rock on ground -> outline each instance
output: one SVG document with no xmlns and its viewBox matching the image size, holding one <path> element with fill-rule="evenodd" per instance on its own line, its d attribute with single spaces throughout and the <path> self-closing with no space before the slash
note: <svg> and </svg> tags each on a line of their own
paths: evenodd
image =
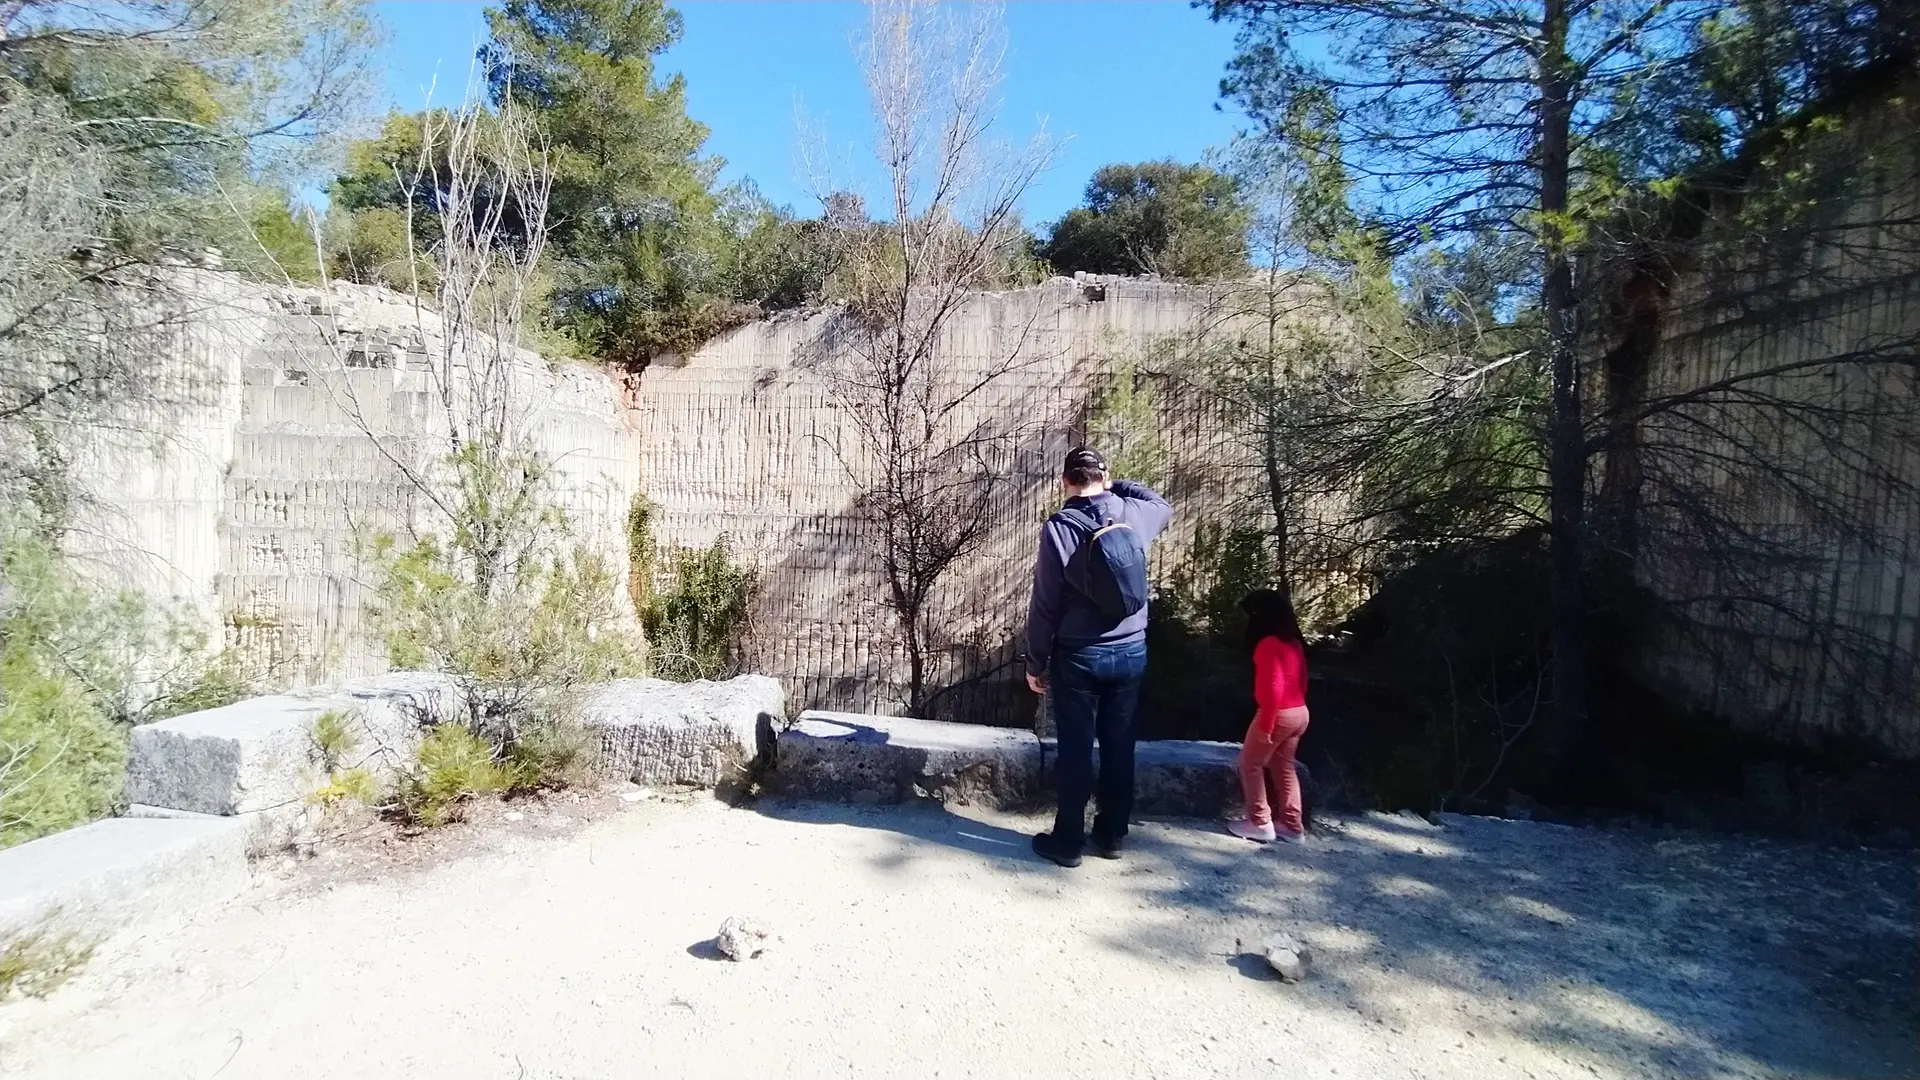
<svg viewBox="0 0 1920 1080">
<path fill-rule="evenodd" d="M 1283 934 L 1270 939 L 1265 946 L 1263 956 L 1283 982 L 1298 982 L 1305 978 L 1312 966 L 1312 955 L 1310 949 L 1293 936 Z"/>
<path fill-rule="evenodd" d="M 474 840 L 456 860 L 415 866 L 355 847 L 334 848 L 187 930 L 108 950 L 49 999 L 0 1005 L 0 1076 L 70 1080 L 167 1077 L 327 1080 L 380 1076 L 602 1080 L 627 1076 L 1257 1078 L 1352 1080 L 1909 1077 L 1920 1074 L 1914 1044 L 1916 873 L 1912 852 L 1845 851 L 1671 832 L 1592 831 L 1505 821 L 1379 817 L 1324 822 L 1313 846 L 1254 848 L 1203 822 L 1139 824 L 1124 859 L 1065 871 L 1035 860 L 1026 844 L 1039 819 L 911 806 L 876 808 L 762 802 L 757 810 L 657 799 L 631 806 L 605 797 L 606 818 L 562 834 L 516 827 L 453 826 Z M 751 964 L 714 963 L 705 941 L 730 911 L 776 919 L 782 943 Z M 1281 927 L 1315 954 L 1313 977 L 1284 989 L 1255 949 Z"/>
<path fill-rule="evenodd" d="M 733 961 L 741 961 L 758 957 L 765 950 L 771 934 L 755 924 L 736 916 L 730 917 L 723 922 L 715 939 L 716 948 L 724 955 Z"/>
</svg>

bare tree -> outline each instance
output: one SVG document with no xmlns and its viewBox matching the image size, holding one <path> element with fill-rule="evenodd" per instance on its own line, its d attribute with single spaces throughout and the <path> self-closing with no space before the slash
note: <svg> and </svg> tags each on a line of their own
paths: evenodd
<svg viewBox="0 0 1920 1080">
<path fill-rule="evenodd" d="M 515 753 L 532 731 L 548 731 L 579 687 L 624 673 L 636 658 L 613 564 L 600 553 L 570 542 L 570 524 L 553 499 L 553 461 L 539 449 L 534 426 L 541 403 L 530 396 L 543 362 L 524 348 L 523 324 L 545 250 L 547 206 L 555 169 L 538 126 L 510 101 L 490 112 L 471 91 L 460 108 L 423 111 L 422 153 L 394 178 L 410 216 L 422 190 L 441 192 L 435 239 L 424 249 L 433 271 L 431 285 L 413 277 L 414 339 L 439 417 L 430 433 L 385 430 L 356 390 L 351 371 L 372 363 L 342 319 L 345 291 L 329 292 L 320 333 L 328 386 L 340 408 L 375 446 L 428 513 L 402 522 L 406 537 L 379 536 L 371 551 L 377 599 L 375 622 L 396 665 L 447 671 L 466 686 L 473 727 L 502 754 Z"/>
<path fill-rule="evenodd" d="M 888 222 L 833 230 L 850 296 L 822 343 L 820 363 L 833 403 L 858 439 L 840 456 L 875 532 L 875 550 L 908 662 L 907 708 L 919 714 L 928 706 L 928 664 L 938 636 L 927 616 L 936 588 L 956 562 L 979 547 L 991 527 L 990 500 L 1007 477 L 1018 430 L 1007 418 L 986 416 L 976 407 L 987 390 L 1039 360 L 1031 326 L 1016 327 L 986 356 L 961 356 L 947 336 L 950 323 L 979 287 L 994 285 L 1020 241 L 1018 203 L 1051 158 L 1051 145 L 1038 136 L 1021 151 L 1009 151 L 993 137 L 1003 43 L 997 8 L 976 5 L 957 10 L 928 3 L 889 2 L 872 5 L 861 57 L 875 126 L 873 148 L 885 178 Z"/>
</svg>

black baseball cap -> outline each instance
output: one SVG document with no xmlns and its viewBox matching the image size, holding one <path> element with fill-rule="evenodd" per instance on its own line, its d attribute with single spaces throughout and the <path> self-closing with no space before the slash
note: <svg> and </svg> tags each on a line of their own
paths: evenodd
<svg viewBox="0 0 1920 1080">
<path fill-rule="evenodd" d="M 1068 451 L 1063 467 L 1063 473 L 1077 470 L 1107 473 L 1109 469 L 1106 459 L 1098 452 L 1090 447 L 1081 446 Z"/>
</svg>

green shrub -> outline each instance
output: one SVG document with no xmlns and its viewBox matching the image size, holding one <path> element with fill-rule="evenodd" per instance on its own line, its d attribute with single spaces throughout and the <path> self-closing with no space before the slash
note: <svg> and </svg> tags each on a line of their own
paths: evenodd
<svg viewBox="0 0 1920 1080">
<path fill-rule="evenodd" d="M 327 710 L 315 718 L 310 725 L 309 734 L 313 752 L 326 772 L 331 773 L 338 771 L 345 759 L 357 749 L 360 740 L 351 728 L 352 716 L 339 710 Z"/>
<path fill-rule="evenodd" d="M 637 495 L 630 510 L 628 522 L 630 568 L 628 587 L 647 639 L 647 666 L 652 675 L 675 681 L 722 678 L 734 671 L 756 584 L 753 574 L 735 563 L 728 536 L 722 535 L 706 548 L 672 550 L 663 555 L 651 533 L 657 506 Z"/>
<path fill-rule="evenodd" d="M 350 802 L 374 807 L 381 802 L 382 793 L 378 780 L 370 770 L 364 767 L 354 767 L 330 773 L 326 784 L 315 790 L 309 800 L 324 807 L 331 807 Z"/>
<path fill-rule="evenodd" d="M 592 736 L 583 725 L 569 720 L 552 719 L 531 727 L 503 753 L 503 765 L 511 791 L 525 791 L 565 787 L 586 782 L 591 759 Z"/>
<path fill-rule="evenodd" d="M 50 666 L 31 638 L 10 634 L 0 650 L 0 688 L 6 700 L 0 707 L 0 846 L 10 846 L 112 814 L 121 801 L 127 748 L 126 729 L 79 680 Z"/>
<path fill-rule="evenodd" d="M 1186 559 L 1168 574 L 1161 590 L 1156 595 L 1156 603 L 1168 617 L 1177 618 L 1219 641 L 1230 640 L 1241 631 L 1244 617 L 1239 612 L 1239 602 L 1249 591 L 1273 586 L 1278 581 L 1273 562 L 1270 536 L 1264 529 L 1240 525 L 1230 526 L 1211 521 L 1197 523 L 1193 542 Z"/>
<path fill-rule="evenodd" d="M 1088 424 L 1089 441 L 1106 455 L 1116 478 L 1130 479 L 1157 486 L 1167 482 L 1168 455 L 1163 436 L 1160 395 L 1151 375 L 1140 371 L 1133 361 L 1119 364 L 1108 383 L 1096 394 Z"/>
<path fill-rule="evenodd" d="M 257 694 L 273 680 L 264 667 L 246 662 L 234 649 L 223 649 L 208 658 L 204 655 L 203 636 L 194 631 L 181 631 L 177 653 L 176 670 L 163 680 L 155 697 L 142 711 L 142 723 L 225 706 Z"/>
<path fill-rule="evenodd" d="M 326 775 L 326 782 L 312 793 L 309 800 L 328 809 L 349 802 L 372 806 L 379 805 L 382 794 L 380 784 L 370 769 L 359 765 L 346 766 L 347 759 L 359 748 L 360 738 L 353 729 L 354 714 L 339 710 L 328 710 L 316 717 L 309 726 L 310 754 Z"/>
<path fill-rule="evenodd" d="M 476 796 L 498 793 L 511 787 L 510 775 L 495 759 L 493 746 L 461 724 L 450 723 L 436 726 L 420 744 L 416 769 L 402 781 L 397 792 L 397 806 L 405 820 L 431 828 L 458 819 L 465 802 Z"/>
<path fill-rule="evenodd" d="M 572 716 L 579 697 L 588 687 L 640 671 L 641 644 L 620 601 L 618 577 L 608 559 L 569 540 L 566 517 L 548 498 L 548 467 L 536 452 L 469 443 L 446 461 L 448 495 L 440 504 L 452 517 L 445 535 L 424 535 L 403 546 L 391 536 L 376 538 L 367 555 L 378 575 L 374 624 L 395 667 L 443 672 L 462 685 L 468 715 L 429 734 L 416 767 L 397 792 L 396 806 L 403 817 L 427 826 L 450 820 L 462 800 L 481 793 L 563 786 L 578 779 L 588 758 L 586 737 Z"/>
<path fill-rule="evenodd" d="M 230 653 L 207 657 L 203 636 L 179 613 L 155 608 L 133 593 L 107 593 L 76 578 L 62 560 L 55 540 L 38 530 L 0 523 L 0 848 L 113 814 L 122 800 L 128 727 L 179 713 L 224 704 L 252 690 Z"/>
</svg>

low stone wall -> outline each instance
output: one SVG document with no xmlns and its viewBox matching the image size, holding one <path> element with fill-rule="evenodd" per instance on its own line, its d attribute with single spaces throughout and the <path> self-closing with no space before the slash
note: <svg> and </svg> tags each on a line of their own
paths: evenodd
<svg viewBox="0 0 1920 1080">
<path fill-rule="evenodd" d="M 44 932 L 56 937 L 73 936 L 77 945 L 90 945 L 121 930 L 176 923 L 205 908 L 225 902 L 241 894 L 249 884 L 245 824 L 235 818 L 192 815 L 172 818 L 128 817 L 100 821 L 0 851 L 0 947 L 20 934 Z"/>
<path fill-rule="evenodd" d="M 127 798 L 136 811 L 184 812 L 238 818 L 245 823 L 249 849 L 258 852 L 289 844 L 318 816 L 310 796 L 328 781 L 312 734 L 315 721 L 325 713 L 337 713 L 354 741 L 341 767 L 365 767 L 387 780 L 413 758 L 425 726 L 460 718 L 466 711 L 466 698 L 453 678 L 405 671 L 349 683 L 338 689 L 255 698 L 134 728 L 130 741 Z"/>
<path fill-rule="evenodd" d="M 0 851 L 0 940 L 41 926 L 94 939 L 154 921 L 180 919 L 241 894 L 247 884 L 247 858 L 297 840 L 320 815 L 311 795 L 327 780 L 313 734 L 315 720 L 329 711 L 340 714 L 357 743 L 340 765 L 367 767 L 389 778 L 413 759 L 423 729 L 464 716 L 467 702 L 454 679 L 425 673 L 399 673 L 354 682 L 333 690 L 258 698 L 137 728 L 132 733 L 128 786 L 131 814 Z M 725 790 L 759 774 L 772 794 L 892 804 L 918 798 L 1019 809 L 1039 805 L 1052 785 L 1053 742 L 1026 731 L 856 714 L 810 712 L 787 724 L 784 688 L 774 679 L 750 675 L 722 682 L 671 683 L 649 679 L 623 680 L 595 689 L 582 703 L 581 718 L 599 737 L 593 771 L 603 779 Z M 1138 744 L 1136 807 L 1143 814 L 1217 816 L 1238 809 L 1234 743 L 1150 742 Z"/>
<path fill-rule="evenodd" d="M 328 781 L 312 731 L 319 716 L 332 711 L 344 720 L 355 744 L 340 767 L 366 767 L 388 782 L 413 761 L 423 732 L 432 725 L 464 718 L 468 701 L 457 680 L 443 675 L 407 671 L 350 682 L 339 689 L 262 697 L 133 729 L 127 794 L 136 811 L 188 812 L 244 819 L 249 850 L 259 852 L 287 846 L 315 823 L 320 812 L 310 796 Z M 723 682 L 670 683 L 652 679 L 621 680 L 593 690 L 582 703 L 581 720 L 599 737 L 593 771 L 602 779 L 717 789 L 744 779 L 756 760 L 770 751 L 773 729 L 786 723 L 784 693 L 776 680 L 750 675 Z"/>
<path fill-rule="evenodd" d="M 130 813 L 0 851 L 0 946 L 20 934 L 41 931 L 91 944 L 112 934 L 181 919 L 240 895 L 249 882 L 248 858 L 298 842 L 320 819 L 312 794 L 328 781 L 313 725 L 326 712 L 338 713 L 355 743 L 338 765 L 368 768 L 387 781 L 414 760 L 422 734 L 431 725 L 463 718 L 468 702 L 458 683 L 447 676 L 409 671 L 364 679 L 333 689 L 262 697 L 134 728 L 131 738 L 127 791 Z M 772 753 L 773 732 L 786 722 L 785 694 L 776 680 L 749 675 L 722 682 L 671 683 L 648 679 L 622 680 L 596 689 L 583 703 L 581 719 L 600 736 L 593 771 L 603 779 L 718 789 L 739 785 Z"/>
<path fill-rule="evenodd" d="M 1009 809 L 1031 808 L 1043 802 L 1053 785 L 1054 742 L 1020 730 L 871 715 L 809 711 L 778 736 L 768 790 L 782 795 L 870 803 L 895 803 L 920 798 Z M 1239 810 L 1242 802 L 1236 769 L 1238 743 L 1157 740 L 1136 744 L 1136 810 L 1142 814 L 1217 817 Z"/>
</svg>

